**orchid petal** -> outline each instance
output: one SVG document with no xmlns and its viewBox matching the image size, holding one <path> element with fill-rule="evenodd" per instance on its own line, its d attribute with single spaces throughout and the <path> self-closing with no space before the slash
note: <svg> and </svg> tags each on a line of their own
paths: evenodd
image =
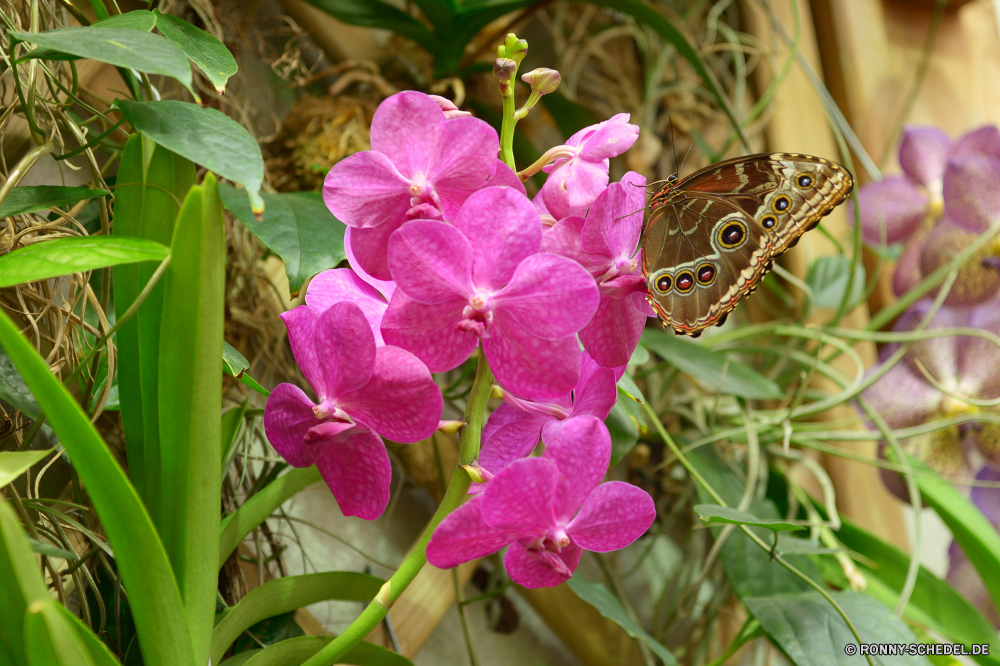
<svg viewBox="0 0 1000 666">
<path fill-rule="evenodd" d="M 484 436 L 484 442 L 479 455 L 479 465 L 496 475 L 515 461 L 524 458 L 532 452 L 540 440 L 543 425 L 551 419 L 545 417 L 528 414 L 524 412 L 517 412 L 517 416 L 492 432 L 488 439 Z"/>
<path fill-rule="evenodd" d="M 411 352 L 424 363 L 431 372 L 442 372 L 458 366 L 468 358 L 477 345 L 478 338 L 474 333 L 458 328 L 466 301 L 458 299 L 435 305 L 427 305 L 411 300 L 400 289 L 393 296 L 383 317 L 381 331 L 386 344 L 396 346 Z"/>
<path fill-rule="evenodd" d="M 656 517 L 655 504 L 647 492 L 631 484 L 618 481 L 612 481 L 600 485 L 587 497 L 575 519 L 567 526 L 567 532 L 575 543 L 585 549 L 598 552 L 607 552 L 623 548 L 631 544 L 649 529 Z"/>
<path fill-rule="evenodd" d="M 899 161 L 903 171 L 924 186 L 929 188 L 942 180 L 946 164 L 951 154 L 953 143 L 946 133 L 936 127 L 906 126 L 904 130 L 900 147 Z"/>
<path fill-rule="evenodd" d="M 944 174 L 944 188 L 945 214 L 952 221 L 972 231 L 983 231 L 993 224 L 1000 221 L 1000 190 L 996 187 L 1000 179 L 1000 159 L 979 155 L 968 155 L 950 160 Z"/>
<path fill-rule="evenodd" d="M 581 342 L 597 364 L 603 367 L 612 368 L 627 364 L 639 341 L 647 319 L 646 315 L 636 310 L 631 300 L 626 297 L 620 299 L 602 295 L 597 310 L 589 323 L 579 333 Z"/>
<path fill-rule="evenodd" d="M 515 461 L 496 475 L 487 485 L 481 506 L 483 520 L 497 530 L 516 532 L 520 537 L 544 534 L 555 524 L 555 503 L 559 472 L 554 464 L 542 458 L 530 458 Z"/>
<path fill-rule="evenodd" d="M 343 301 L 352 302 L 359 307 L 367 320 L 375 337 L 375 343 L 379 346 L 384 344 L 380 330 L 381 320 L 387 306 L 386 302 L 376 290 L 350 269 L 332 269 L 323 272 L 313 278 L 309 283 L 305 299 L 307 305 L 318 314 L 335 304 Z"/>
<path fill-rule="evenodd" d="M 300 306 L 281 314 L 280 317 L 286 326 L 289 344 L 296 362 L 310 386 L 317 391 L 324 386 L 322 366 L 319 362 L 315 345 L 315 329 L 319 315 L 306 306 Z"/>
<path fill-rule="evenodd" d="M 344 245 L 346 257 L 351 268 L 357 275 L 361 279 L 380 293 L 386 302 L 391 298 L 395 290 L 395 283 L 391 280 L 380 280 L 369 274 L 360 264 L 355 254 L 352 242 L 354 228 L 346 227 L 345 232 Z M 384 265 L 385 273 L 388 274 L 387 257 L 383 256 L 387 253 L 387 243 L 388 235 L 383 246 L 381 261 Z M 398 227 L 390 225 L 393 231 Z"/>
<path fill-rule="evenodd" d="M 272 447 L 290 464 L 295 467 L 308 467 L 316 462 L 322 453 L 324 447 L 319 443 L 306 444 L 304 440 L 308 431 L 320 423 L 312 411 L 314 404 L 299 387 L 287 383 L 281 383 L 271 393 L 266 404 L 264 418 L 265 434 Z"/>
<path fill-rule="evenodd" d="M 607 161 L 591 162 L 575 157 L 566 162 L 550 173 L 540 192 L 546 208 L 557 220 L 572 215 L 584 215 L 600 193 L 608 186 L 609 177 L 608 172 L 609 166 Z"/>
<path fill-rule="evenodd" d="M 345 249 L 349 257 L 354 256 L 356 267 L 361 269 L 364 273 L 384 283 L 392 283 L 392 277 L 388 261 L 388 242 L 393 233 L 406 222 L 404 216 L 397 219 L 388 221 L 378 227 L 361 229 L 349 227 L 345 235 Z M 390 298 L 391 294 L 387 293 L 385 297 Z"/>
<path fill-rule="evenodd" d="M 380 438 L 370 432 L 353 434 L 343 442 L 324 447 L 323 456 L 316 462 L 319 472 L 333 494 L 342 513 L 346 516 L 355 516 L 367 520 L 373 520 L 382 515 L 390 499 L 391 466 L 386 450 Z"/>
<path fill-rule="evenodd" d="M 351 302 L 342 301 L 325 310 L 319 317 L 315 326 L 315 341 L 317 356 L 323 372 L 323 385 L 314 387 L 320 400 L 337 397 L 344 393 L 359 389 L 371 380 L 376 354 L 374 336 L 364 314 L 358 306 Z"/>
<path fill-rule="evenodd" d="M 582 230 L 582 248 L 589 253 L 602 253 L 610 257 L 629 256 L 635 251 L 642 233 L 646 178 L 634 172 L 628 172 L 619 183 L 612 183 L 596 199 L 588 212 L 587 221 Z"/>
<path fill-rule="evenodd" d="M 540 253 L 529 257 L 520 263 L 509 284 L 497 293 L 494 299 L 495 308 L 518 322 L 533 335 L 544 339 L 555 340 L 577 332 L 591 320 L 597 308 L 600 298 L 594 279 L 575 261 L 556 255 Z"/>
<path fill-rule="evenodd" d="M 373 151 L 391 156 L 402 174 L 409 180 L 416 175 L 427 175 L 432 153 L 436 148 L 435 135 L 446 121 L 444 113 L 437 104 L 426 95 L 415 91 L 403 91 L 384 100 L 376 110 L 371 123 L 370 144 Z"/>
<path fill-rule="evenodd" d="M 592 415 L 602 421 L 606 419 L 617 399 L 617 382 L 612 369 L 599 366 L 585 351 L 582 356 L 580 381 L 574 390 L 573 403 L 573 415 L 578 416 L 586 414 Z"/>
<path fill-rule="evenodd" d="M 527 550 L 520 543 L 514 542 L 509 546 L 504 559 L 504 567 L 512 581 L 525 588 L 532 589 L 543 587 L 552 587 L 563 583 L 570 577 L 560 573 L 550 566 L 541 563 L 530 555 Z M 582 556 L 583 549 L 570 543 L 558 553 L 546 553 L 550 556 L 560 558 L 564 566 L 570 573 L 574 572 Z"/>
<path fill-rule="evenodd" d="M 956 142 L 951 154 L 952 157 L 960 157 L 968 155 L 980 155 L 1000 159 L 1000 130 L 994 125 L 987 125 L 967 133 Z"/>
<path fill-rule="evenodd" d="M 430 305 L 441 304 L 458 296 L 469 299 L 475 291 L 472 280 L 473 258 L 473 249 L 468 239 L 457 229 L 447 223 L 429 220 L 414 220 L 401 227 L 389 240 L 388 257 L 391 271 L 398 288 L 415 301 Z"/>
<path fill-rule="evenodd" d="M 410 205 L 410 184 L 387 156 L 379 152 L 365 151 L 348 156 L 333 166 L 325 179 L 323 191 L 324 202 L 335 217 L 350 227 L 361 228 L 373 228 L 388 222 L 402 220 Z"/>
<path fill-rule="evenodd" d="M 477 287 L 482 289 L 497 290 L 509 282 L 521 262 L 538 251 L 541 245 L 542 231 L 538 215 L 528 199 L 515 189 L 502 187 L 489 187 L 473 194 L 459 212 L 454 225 L 468 238 L 474 258 L 472 272 L 473 280 Z"/>
<path fill-rule="evenodd" d="M 481 510 L 483 498 L 479 496 L 470 500 L 447 515 L 435 530 L 427 547 L 427 561 L 434 566 L 442 569 L 454 567 L 460 564 L 492 554 L 518 537 L 494 528 L 483 520 Z"/>
<path fill-rule="evenodd" d="M 572 518 L 588 495 L 600 483 L 607 471 L 611 455 L 611 441 L 609 431 L 602 421 L 593 416 L 583 415 L 570 418 L 558 423 L 554 423 L 543 430 L 543 439 L 545 446 L 544 458 L 552 461 L 559 470 L 559 486 L 556 504 L 557 520 L 566 521 Z"/>
<path fill-rule="evenodd" d="M 493 327 L 483 342 L 483 349 L 499 384 L 516 395 L 535 400 L 558 398 L 568 393 L 579 381 L 579 350 L 575 335 L 555 340 L 544 340 L 533 335 L 499 309 L 495 314 Z"/>
<path fill-rule="evenodd" d="M 882 224 L 885 228 L 885 244 L 891 244 L 906 240 L 917 228 L 929 210 L 929 202 L 926 195 L 908 178 L 900 176 L 890 176 L 880 181 L 866 185 L 858 193 L 861 214 L 862 230 L 866 242 L 879 247 L 882 243 Z M 853 220 L 853 207 L 848 214 Z"/>
</svg>

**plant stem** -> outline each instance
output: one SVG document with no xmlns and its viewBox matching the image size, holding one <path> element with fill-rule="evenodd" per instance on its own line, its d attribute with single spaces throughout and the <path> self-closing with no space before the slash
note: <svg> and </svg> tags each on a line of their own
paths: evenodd
<svg viewBox="0 0 1000 666">
<path fill-rule="evenodd" d="M 336 663 L 363 639 L 371 633 L 385 617 L 389 609 L 413 580 L 426 562 L 426 548 L 437 525 L 465 500 L 471 484 L 471 478 L 460 466 L 473 463 L 479 453 L 485 408 L 492 390 L 493 375 L 481 349 L 476 374 L 466 407 L 463 419 L 467 424 L 461 432 L 458 461 L 443 499 L 434 515 L 407 557 L 376 597 L 347 629 L 301 666 L 329 666 Z"/>
<path fill-rule="evenodd" d="M 500 153 L 499 158 L 508 166 L 516 172 L 513 148 L 514 129 L 516 124 L 515 113 L 514 82 L 510 81 L 508 94 L 502 95 L 502 123 L 500 141 Z"/>
</svg>

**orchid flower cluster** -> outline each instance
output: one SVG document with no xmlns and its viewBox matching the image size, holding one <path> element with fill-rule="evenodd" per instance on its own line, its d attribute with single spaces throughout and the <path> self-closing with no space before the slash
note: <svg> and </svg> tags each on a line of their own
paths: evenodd
<svg viewBox="0 0 1000 666">
<path fill-rule="evenodd" d="M 902 448 L 941 474 L 952 478 L 994 481 L 1000 476 L 1000 351 L 994 339 L 970 335 L 933 336 L 935 329 L 978 329 L 986 334 L 1000 335 L 1000 244 L 994 237 L 961 266 L 942 306 L 936 309 L 932 298 L 920 299 L 898 318 L 893 329 L 900 332 L 925 329 L 930 336 L 915 341 L 893 367 L 878 366 L 869 372 L 885 373 L 862 394 L 868 404 L 894 429 L 916 428 L 943 419 L 951 419 L 954 425 L 925 431 L 900 441 Z M 861 188 L 859 195 L 862 232 L 868 244 L 903 243 L 894 277 L 893 290 L 900 296 L 974 243 L 983 232 L 997 228 L 1000 217 L 1000 130 L 990 125 L 970 132 L 954 143 L 941 130 L 931 127 L 910 127 L 905 130 L 898 157 L 905 175 L 889 177 Z M 954 542 L 949 579 L 970 589 L 983 586 Z M 997 527 L 1000 523 L 996 488 L 973 488 L 972 498 Z M 889 490 L 905 501 L 910 498 L 906 483 L 899 474 L 882 468 L 882 478 Z M 883 364 L 901 347 L 899 342 L 881 348 L 880 360 Z M 988 596 L 968 595 L 978 602 L 988 602 Z M 879 456 L 885 458 L 886 441 L 879 444 Z"/>
<path fill-rule="evenodd" d="M 371 149 L 345 158 L 328 173 L 323 194 L 330 211 L 348 226 L 345 243 L 351 268 L 325 271 L 310 282 L 304 304 L 283 315 L 294 355 L 316 397 L 283 383 L 271 394 L 265 413 L 266 434 L 277 452 L 294 467 L 316 464 L 344 514 L 374 520 L 388 504 L 391 467 L 380 436 L 404 443 L 428 438 L 439 426 L 444 404 L 432 374 L 455 369 L 480 350 L 505 400 L 485 424 L 478 458 L 464 468 L 476 482 L 472 499 L 445 517 L 426 549 L 430 563 L 447 568 L 509 546 L 504 564 L 512 580 L 529 587 L 556 585 L 572 576 L 584 548 L 603 552 L 628 546 L 648 529 L 657 515 L 650 495 L 627 483 L 602 481 L 610 462 L 611 440 L 604 422 L 617 396 L 616 387 L 651 312 L 636 257 L 641 232 L 646 180 L 634 172 L 609 185 L 609 159 L 629 149 L 639 132 L 624 113 L 579 132 L 520 175 L 497 157 L 503 143 L 493 128 L 442 98 L 407 90 L 385 100 L 376 111 L 371 126 Z M 538 70 L 522 77 L 533 89 L 526 108 L 558 84 L 558 72 Z M 543 169 L 549 176 L 534 201 L 527 197 L 522 179 Z M 495 70 L 504 96 L 511 92 L 514 69 L 501 57 Z M 546 451 L 539 457 L 528 457 L 541 441 Z"/>
</svg>

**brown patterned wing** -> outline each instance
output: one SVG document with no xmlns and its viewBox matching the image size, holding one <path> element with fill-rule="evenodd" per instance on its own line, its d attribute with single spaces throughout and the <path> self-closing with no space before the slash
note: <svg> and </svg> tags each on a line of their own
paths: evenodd
<svg viewBox="0 0 1000 666">
<path fill-rule="evenodd" d="M 753 290 L 765 271 L 773 249 L 771 235 L 739 207 L 721 196 L 675 190 L 668 199 L 654 200 L 652 213 L 646 227 L 642 253 L 643 272 L 647 280 L 647 298 L 663 322 L 679 333 L 697 336 L 705 327 L 721 323 L 743 295 Z"/>
<path fill-rule="evenodd" d="M 764 227 L 772 238 L 772 259 L 796 244 L 803 233 L 816 227 L 822 218 L 843 202 L 853 189 L 854 182 L 850 172 L 840 165 L 824 158 L 792 153 L 772 153 L 745 156 L 718 163 L 693 174 L 676 185 L 677 192 L 707 194 L 720 197 L 740 208 Z"/>
</svg>

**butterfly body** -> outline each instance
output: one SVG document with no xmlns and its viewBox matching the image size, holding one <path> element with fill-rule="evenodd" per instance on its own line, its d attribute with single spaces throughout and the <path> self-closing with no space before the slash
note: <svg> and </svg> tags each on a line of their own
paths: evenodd
<svg viewBox="0 0 1000 666">
<path fill-rule="evenodd" d="M 843 166 L 822 158 L 790 153 L 771 153 L 745 156 L 717 163 L 680 180 L 674 174 L 651 200 L 652 211 L 645 228 L 642 255 L 643 274 L 647 282 L 647 299 L 665 326 L 671 326 L 676 333 L 697 336 L 704 328 L 721 324 L 743 296 L 754 291 L 775 258 L 797 243 L 802 234 L 818 225 L 821 218 L 846 199 L 853 187 L 853 177 Z"/>
</svg>

